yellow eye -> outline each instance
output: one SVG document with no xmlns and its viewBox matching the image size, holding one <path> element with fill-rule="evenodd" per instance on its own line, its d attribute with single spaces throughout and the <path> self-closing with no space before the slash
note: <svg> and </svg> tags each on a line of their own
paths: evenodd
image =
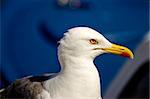
<svg viewBox="0 0 150 99">
<path fill-rule="evenodd" d="M 89 40 L 91 44 L 98 44 L 98 40 L 97 42 L 95 39 L 91 39 Z"/>
</svg>

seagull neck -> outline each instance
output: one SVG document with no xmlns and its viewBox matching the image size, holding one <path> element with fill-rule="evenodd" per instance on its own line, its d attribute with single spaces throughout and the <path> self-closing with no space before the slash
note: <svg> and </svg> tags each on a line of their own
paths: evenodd
<svg viewBox="0 0 150 99">
<path fill-rule="evenodd" d="M 59 60 L 61 65 L 61 73 L 67 73 L 68 74 L 69 72 L 69 75 L 73 73 L 79 73 L 85 71 L 87 71 L 87 69 L 90 73 L 90 71 L 93 72 L 97 72 L 97 70 L 93 62 L 93 59 L 91 58 L 80 57 L 79 55 L 79 57 L 65 54 L 59 56 Z"/>
<path fill-rule="evenodd" d="M 69 55 L 65 56 L 64 54 L 59 56 L 59 60 L 62 68 L 57 80 L 61 80 L 58 82 L 61 82 L 62 86 L 59 84 L 60 87 L 69 90 L 71 92 L 76 92 L 73 94 L 82 94 L 83 96 L 87 96 L 91 97 L 96 96 L 100 97 L 100 85 L 99 74 L 96 67 L 95 66 L 93 62 L 93 59 L 89 59 L 81 57 L 75 57 L 71 55 Z M 88 91 L 86 94 L 85 91 L 88 90 Z M 80 90 L 77 89 L 79 88 Z M 74 87 L 75 86 L 77 87 Z"/>
</svg>

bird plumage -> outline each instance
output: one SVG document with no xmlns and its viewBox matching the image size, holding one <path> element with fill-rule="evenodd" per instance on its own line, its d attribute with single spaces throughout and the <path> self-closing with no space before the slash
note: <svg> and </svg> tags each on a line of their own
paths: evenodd
<svg viewBox="0 0 150 99">
<path fill-rule="evenodd" d="M 56 74 L 44 74 L 46 75 L 36 76 L 29 76 L 19 79 L 18 79 L 15 81 L 9 86 L 0 93 L 0 99 L 16 98 L 34 99 L 38 99 L 39 96 L 40 98 L 40 94 L 41 94 L 43 90 L 45 90 L 43 86 L 43 82 L 50 79 L 54 78 L 54 77 L 58 75 Z"/>
<path fill-rule="evenodd" d="M 59 41 L 58 53 L 58 57 L 61 67 L 61 71 L 56 75 L 51 75 L 35 77 L 26 77 L 16 81 L 15 82 L 0 93 L 1 97 L 8 98 L 16 98 L 18 96 L 28 99 L 65 99 L 69 98 L 74 99 L 100 99 L 101 97 L 100 79 L 98 71 L 96 67 L 93 62 L 96 56 L 100 55 L 104 53 L 114 53 L 120 55 L 125 55 L 131 58 L 133 58 L 133 56 L 132 52 L 128 49 L 124 47 L 116 45 L 111 43 L 103 36 L 98 32 L 90 28 L 86 27 L 77 27 L 70 29 L 65 33 L 63 38 Z M 97 43 L 92 43 L 95 42 Z M 13 95 L 11 94 L 14 93 Z M 12 96 L 15 95 L 17 96 Z"/>
</svg>

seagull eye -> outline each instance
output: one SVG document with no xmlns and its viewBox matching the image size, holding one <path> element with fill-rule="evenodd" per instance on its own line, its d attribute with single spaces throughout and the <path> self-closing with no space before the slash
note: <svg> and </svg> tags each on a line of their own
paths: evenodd
<svg viewBox="0 0 150 99">
<path fill-rule="evenodd" d="M 98 44 L 98 41 L 94 39 L 91 39 L 89 40 L 91 44 Z"/>
</svg>

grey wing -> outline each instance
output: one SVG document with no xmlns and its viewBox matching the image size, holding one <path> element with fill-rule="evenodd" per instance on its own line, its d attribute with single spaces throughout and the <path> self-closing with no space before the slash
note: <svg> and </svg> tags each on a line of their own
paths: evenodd
<svg viewBox="0 0 150 99">
<path fill-rule="evenodd" d="M 0 97 L 1 99 L 10 98 L 19 98 L 32 99 L 36 99 L 37 95 L 41 93 L 43 88 L 41 84 L 42 83 L 36 82 L 31 82 L 28 78 L 25 78 L 17 80 L 3 91 L 0 93 Z"/>
<path fill-rule="evenodd" d="M 43 91 L 44 90 L 45 90 L 42 84 L 45 81 L 56 76 L 58 74 L 51 75 L 53 74 L 45 74 L 47 75 L 39 76 L 32 77 L 30 76 L 31 77 L 27 77 L 20 79 L 16 80 L 16 81 L 6 88 L 1 92 L 0 93 L 0 99 L 17 98 L 32 99 L 39 99 L 37 98 Z M 47 94 L 48 93 L 46 92 L 42 94 L 46 94 L 45 93 Z"/>
</svg>

